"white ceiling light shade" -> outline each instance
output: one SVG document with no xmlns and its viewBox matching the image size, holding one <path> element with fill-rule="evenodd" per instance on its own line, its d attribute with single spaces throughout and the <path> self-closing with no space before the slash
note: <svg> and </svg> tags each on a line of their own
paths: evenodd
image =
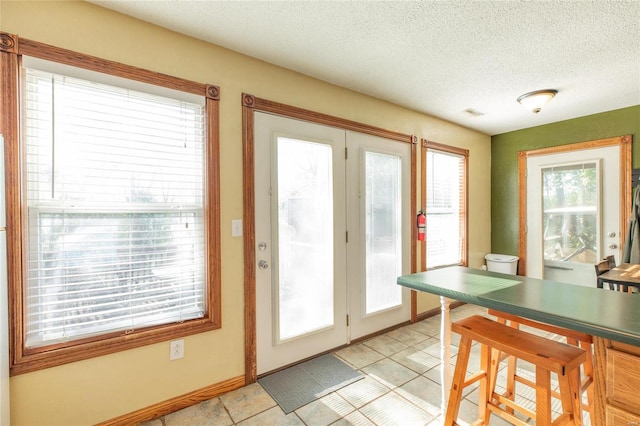
<svg viewBox="0 0 640 426">
<path fill-rule="evenodd" d="M 517 98 L 518 102 L 531 110 L 535 113 L 539 113 L 544 106 L 546 106 L 557 93 L 557 90 L 549 89 L 540 90 L 534 91 L 524 94 Z"/>
</svg>

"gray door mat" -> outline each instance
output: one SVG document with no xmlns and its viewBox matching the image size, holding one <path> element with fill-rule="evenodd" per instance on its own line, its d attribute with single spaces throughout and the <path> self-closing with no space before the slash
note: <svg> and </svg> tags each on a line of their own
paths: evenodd
<svg viewBox="0 0 640 426">
<path fill-rule="evenodd" d="M 283 411 L 287 414 L 309 403 L 343 387 L 365 377 L 330 353 L 320 356 L 258 379 L 258 381 L 279 405 Z"/>
</svg>

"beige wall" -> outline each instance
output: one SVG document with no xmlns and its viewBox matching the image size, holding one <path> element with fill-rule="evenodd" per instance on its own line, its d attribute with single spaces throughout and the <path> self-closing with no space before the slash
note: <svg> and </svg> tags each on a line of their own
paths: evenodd
<svg viewBox="0 0 640 426">
<path fill-rule="evenodd" d="M 221 87 L 221 172 L 224 183 L 221 189 L 222 269 L 222 297 L 223 327 L 219 330 L 185 338 L 185 358 L 169 362 L 169 343 L 165 342 L 119 353 L 12 377 L 11 382 L 11 403 L 12 425 L 61 425 L 90 424 L 109 419 L 244 374 L 243 273 L 243 253 L 242 238 L 231 238 L 231 220 L 242 218 L 241 92 L 245 92 L 264 98 L 464 148 L 470 149 L 470 265 L 479 266 L 490 247 L 490 137 L 467 129 L 301 75 L 110 11 L 85 2 L 14 2 L 2 0 L 0 4 L 0 30 L 26 38 L 116 61 Z M 437 306 L 437 299 L 432 296 L 419 296 L 420 312 Z"/>
</svg>

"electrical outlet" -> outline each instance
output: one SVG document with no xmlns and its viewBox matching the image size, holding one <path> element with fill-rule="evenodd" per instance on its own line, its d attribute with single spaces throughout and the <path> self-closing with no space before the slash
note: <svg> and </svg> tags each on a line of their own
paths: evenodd
<svg viewBox="0 0 640 426">
<path fill-rule="evenodd" d="M 171 341 L 170 344 L 170 360 L 174 360 L 178 359 L 183 358 L 184 354 L 184 341 L 185 340 L 181 339 L 179 340 Z"/>
</svg>

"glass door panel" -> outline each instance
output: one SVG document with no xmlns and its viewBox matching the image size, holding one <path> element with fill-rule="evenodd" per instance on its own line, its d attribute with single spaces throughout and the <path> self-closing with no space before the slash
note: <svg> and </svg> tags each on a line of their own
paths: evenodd
<svg viewBox="0 0 640 426">
<path fill-rule="evenodd" d="M 545 264 L 552 262 L 574 262 L 592 265 L 598 262 L 599 206 L 599 168 L 596 162 L 585 163 L 551 167 L 542 169 L 543 189 L 544 256 Z"/>
<path fill-rule="evenodd" d="M 292 338 L 334 325 L 334 270 L 332 150 L 330 145 L 280 137 L 277 140 L 277 206 L 278 276 L 278 335 L 280 341 Z"/>
<path fill-rule="evenodd" d="M 369 314 L 402 304 L 402 290 L 395 282 L 398 276 L 402 274 L 402 229 L 401 216 L 402 210 L 401 189 L 401 162 L 398 156 L 382 154 L 373 152 L 365 152 L 365 159 L 366 189 L 365 206 L 366 222 L 365 226 L 366 258 L 366 302 L 365 313 Z"/>
</svg>

